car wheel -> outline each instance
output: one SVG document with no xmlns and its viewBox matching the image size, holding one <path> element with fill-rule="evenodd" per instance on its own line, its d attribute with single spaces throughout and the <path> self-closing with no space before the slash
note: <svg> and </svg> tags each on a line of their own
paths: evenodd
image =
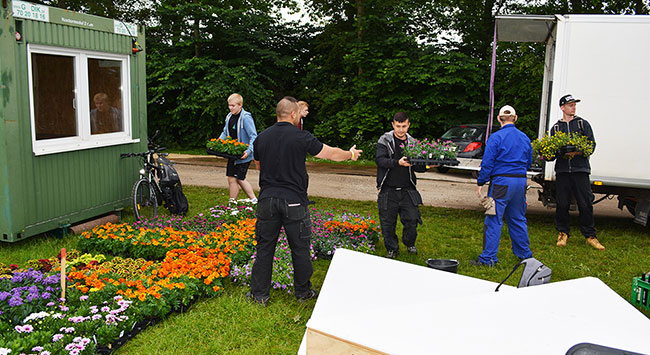
<svg viewBox="0 0 650 355">
<path fill-rule="evenodd" d="M 443 173 L 447 173 L 449 171 L 449 167 L 444 166 L 440 166 L 436 168 L 438 172 Z"/>
</svg>

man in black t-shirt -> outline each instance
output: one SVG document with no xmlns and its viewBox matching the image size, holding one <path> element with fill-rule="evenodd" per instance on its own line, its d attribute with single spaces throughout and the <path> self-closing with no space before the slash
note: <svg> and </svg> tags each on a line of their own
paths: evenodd
<svg viewBox="0 0 650 355">
<path fill-rule="evenodd" d="M 311 222 L 308 207 L 308 176 L 305 164 L 306 155 L 309 154 L 318 158 L 339 161 L 350 159 L 357 160 L 362 152 L 354 146 L 348 151 L 323 144 L 308 131 L 300 130 L 297 126 L 300 120 L 296 98 L 284 97 L 276 106 L 277 123 L 260 133 L 254 143 L 254 158 L 260 162 L 260 175 L 259 179 L 260 191 L 258 198 L 256 230 L 257 252 L 252 271 L 251 290 L 246 296 L 255 302 L 266 305 L 270 296 L 273 259 L 280 231 L 283 226 L 292 252 L 294 271 L 294 286 L 296 298 L 301 302 L 317 297 L 318 293 L 312 287 L 310 280 L 313 271 L 310 252 Z"/>
<path fill-rule="evenodd" d="M 377 173 L 378 205 L 381 228 L 385 246 L 388 253 L 388 257 L 394 259 L 399 253 L 399 242 L 395 231 L 398 215 L 400 216 L 403 226 L 403 233 L 402 240 L 410 254 L 417 254 L 415 243 L 417 236 L 417 224 L 422 223 L 418 205 L 422 203 L 422 198 L 416 188 L 416 182 L 415 171 L 420 172 L 426 171 L 426 166 L 412 166 L 402 154 L 401 145 L 405 145 L 414 140 L 408 133 L 410 123 L 407 114 L 403 112 L 396 112 L 392 122 L 393 130 L 388 132 L 381 136 L 377 144 L 375 161 L 377 165 Z"/>
</svg>

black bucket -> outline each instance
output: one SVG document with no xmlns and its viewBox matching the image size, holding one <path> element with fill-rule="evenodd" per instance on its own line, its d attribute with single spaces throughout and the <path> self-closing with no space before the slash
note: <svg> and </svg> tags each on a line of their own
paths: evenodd
<svg viewBox="0 0 650 355">
<path fill-rule="evenodd" d="M 459 263 L 456 259 L 427 259 L 426 263 L 428 267 L 439 270 L 455 273 L 457 273 L 457 270 Z"/>
</svg>

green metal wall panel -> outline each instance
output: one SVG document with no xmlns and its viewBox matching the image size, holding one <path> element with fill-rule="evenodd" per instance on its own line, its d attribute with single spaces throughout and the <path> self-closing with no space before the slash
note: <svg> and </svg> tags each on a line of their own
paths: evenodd
<svg viewBox="0 0 650 355">
<path fill-rule="evenodd" d="M 132 186 L 138 176 L 139 163 L 135 158 L 120 159 L 119 154 L 146 150 L 146 108 L 145 59 L 144 51 L 131 56 L 130 65 L 132 139 L 140 139 L 140 143 L 135 143 L 35 156 L 32 149 L 27 56 L 27 44 L 36 44 L 112 53 L 131 54 L 131 37 L 107 32 L 105 28 L 109 20 L 78 14 L 95 20 L 103 26 L 102 31 L 54 23 L 13 18 L 11 1 L 6 8 L 1 8 L 0 41 L 0 139 L 4 140 L 0 146 L 0 241 L 12 242 L 68 224 L 72 224 L 128 205 Z M 138 28 L 138 42 L 144 48 L 144 28 Z M 17 28 L 21 31 L 22 38 L 19 42 L 13 37 Z"/>
</svg>

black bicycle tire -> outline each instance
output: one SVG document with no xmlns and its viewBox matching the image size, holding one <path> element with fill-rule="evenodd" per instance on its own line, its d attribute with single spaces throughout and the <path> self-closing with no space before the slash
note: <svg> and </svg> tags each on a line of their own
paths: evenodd
<svg viewBox="0 0 650 355">
<path fill-rule="evenodd" d="M 151 218 L 156 218 L 158 211 L 158 205 L 156 193 L 153 186 L 148 180 L 144 179 L 139 179 L 134 185 L 132 193 L 132 205 L 134 213 L 136 220 L 140 220 L 142 217 Z M 151 217 L 143 216 L 140 211 L 141 210 L 138 198 L 138 190 L 141 186 L 145 186 L 149 191 L 149 203 L 153 209 Z"/>
</svg>

